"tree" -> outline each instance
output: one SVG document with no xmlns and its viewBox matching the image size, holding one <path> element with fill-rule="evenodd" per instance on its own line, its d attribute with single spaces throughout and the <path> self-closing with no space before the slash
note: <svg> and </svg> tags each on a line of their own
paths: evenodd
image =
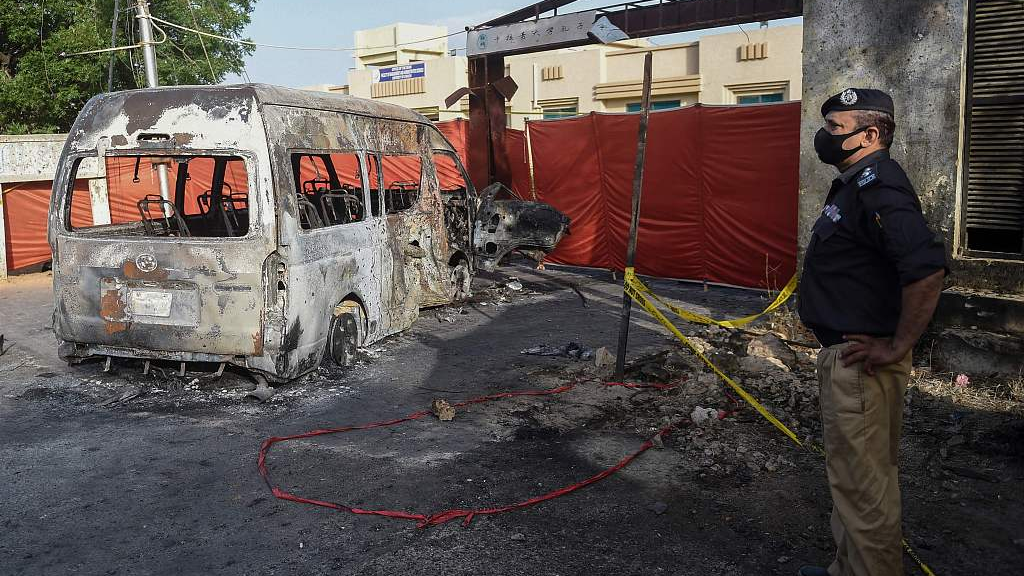
<svg viewBox="0 0 1024 576">
<path fill-rule="evenodd" d="M 61 55 L 110 47 L 114 0 L 0 0 L 0 133 L 14 134 L 67 131 L 89 97 L 107 90 L 109 53 L 75 56 Z M 252 52 L 253 48 L 164 26 L 153 32 L 158 43 L 166 32 L 166 40 L 156 47 L 160 85 L 207 84 L 219 83 L 229 73 L 241 74 L 244 69 L 244 57 Z M 152 15 L 174 23 L 240 40 L 242 31 L 248 23 L 256 0 L 151 0 Z M 141 49 L 115 51 L 113 90 L 146 87 Z M 117 46 L 127 46 L 138 42 L 134 0 L 119 0 Z"/>
</svg>

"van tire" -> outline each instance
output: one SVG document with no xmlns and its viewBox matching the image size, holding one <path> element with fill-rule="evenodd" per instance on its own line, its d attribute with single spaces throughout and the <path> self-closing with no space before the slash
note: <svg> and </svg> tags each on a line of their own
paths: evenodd
<svg viewBox="0 0 1024 576">
<path fill-rule="evenodd" d="M 332 317 L 326 347 L 326 352 L 328 356 L 336 365 L 344 367 L 352 366 L 356 360 L 359 337 L 359 319 L 351 312 L 345 312 Z"/>
<path fill-rule="evenodd" d="M 450 277 L 452 285 L 452 302 L 459 302 L 468 299 L 471 295 L 471 285 L 472 275 L 468 263 L 464 260 L 460 260 L 450 267 Z"/>
</svg>

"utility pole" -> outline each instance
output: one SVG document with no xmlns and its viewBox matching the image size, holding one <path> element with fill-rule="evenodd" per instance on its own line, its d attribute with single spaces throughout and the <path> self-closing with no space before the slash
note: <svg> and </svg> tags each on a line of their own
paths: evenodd
<svg viewBox="0 0 1024 576">
<path fill-rule="evenodd" d="M 115 48 L 116 44 L 117 31 L 120 14 L 120 4 L 119 0 L 114 0 L 112 21 L 111 26 L 111 40 L 110 45 L 111 49 Z M 108 75 L 107 92 L 113 91 L 113 84 L 115 57 L 115 53 L 111 52 L 108 64 Z"/>
<path fill-rule="evenodd" d="M 143 47 L 143 51 L 147 83 L 150 88 L 155 88 L 159 86 L 157 71 L 155 44 L 153 41 L 152 24 L 149 13 L 147 0 L 136 0 L 136 17 L 138 21 L 141 38 L 139 42 Z M 167 164 L 159 163 L 156 166 L 158 174 L 160 189 L 160 194 L 163 200 L 170 201 L 168 171 Z M 163 211 L 165 216 L 169 215 L 165 204 Z"/>
<path fill-rule="evenodd" d="M 643 80 L 641 114 L 639 125 L 637 154 L 635 164 L 630 232 L 629 235 L 625 265 L 627 269 L 634 267 L 639 222 L 641 194 L 644 168 L 650 104 L 652 77 L 652 52 L 646 52 L 644 62 L 644 76 Z M 632 299 L 624 287 L 623 306 L 621 314 L 615 373 L 616 380 L 621 382 L 624 378 L 626 348 L 628 337 Z"/>
</svg>

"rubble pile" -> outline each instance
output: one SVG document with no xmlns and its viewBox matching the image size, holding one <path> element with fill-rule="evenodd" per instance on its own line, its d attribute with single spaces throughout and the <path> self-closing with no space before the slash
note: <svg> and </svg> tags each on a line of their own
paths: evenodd
<svg viewBox="0 0 1024 576">
<path fill-rule="evenodd" d="M 516 408 L 518 415 L 528 414 L 528 424 L 565 432 L 578 428 L 630 431 L 648 439 L 667 425 L 680 422 L 684 424 L 665 438 L 657 438 L 654 446 L 683 453 L 682 468 L 703 477 L 756 472 L 774 473 L 795 465 L 790 452 L 781 449 L 790 442 L 728 388 L 704 363 L 687 349 L 675 346 L 634 358 L 627 366 L 625 382 L 675 385 L 670 389 L 585 386 L 563 399 L 564 406 L 534 404 L 528 408 Z M 813 358 L 803 351 L 795 350 L 776 334 L 753 335 L 712 326 L 697 331 L 690 341 L 802 439 L 820 443 L 818 389 Z M 610 379 L 612 367 L 602 353 L 600 362 L 596 361 L 580 374 L 577 362 L 567 361 L 565 371 L 574 371 L 570 378 L 590 378 L 599 383 Z"/>
<path fill-rule="evenodd" d="M 525 286 L 516 276 L 510 276 L 502 280 L 497 280 L 481 287 L 474 287 L 474 293 L 466 302 L 481 306 L 501 306 L 523 297 L 540 295 L 542 293 Z"/>
</svg>

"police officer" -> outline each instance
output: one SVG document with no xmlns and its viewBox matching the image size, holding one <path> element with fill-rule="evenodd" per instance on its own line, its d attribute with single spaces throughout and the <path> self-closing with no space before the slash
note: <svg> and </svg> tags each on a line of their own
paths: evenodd
<svg viewBox="0 0 1024 576">
<path fill-rule="evenodd" d="M 896 453 L 901 431 L 903 399 L 911 368 L 911 350 L 933 316 L 946 272 L 945 250 L 925 222 L 915 190 L 900 165 L 888 156 L 895 128 L 893 99 L 880 90 L 849 88 L 828 99 L 820 108 L 825 124 L 813 137 L 819 160 L 838 169 L 812 234 L 805 257 L 799 307 L 802 322 L 813 331 L 821 345 L 817 361 L 827 472 L 833 503 L 831 526 L 838 552 L 828 568 L 804 566 L 800 576 L 902 576 L 901 507 Z"/>
</svg>

